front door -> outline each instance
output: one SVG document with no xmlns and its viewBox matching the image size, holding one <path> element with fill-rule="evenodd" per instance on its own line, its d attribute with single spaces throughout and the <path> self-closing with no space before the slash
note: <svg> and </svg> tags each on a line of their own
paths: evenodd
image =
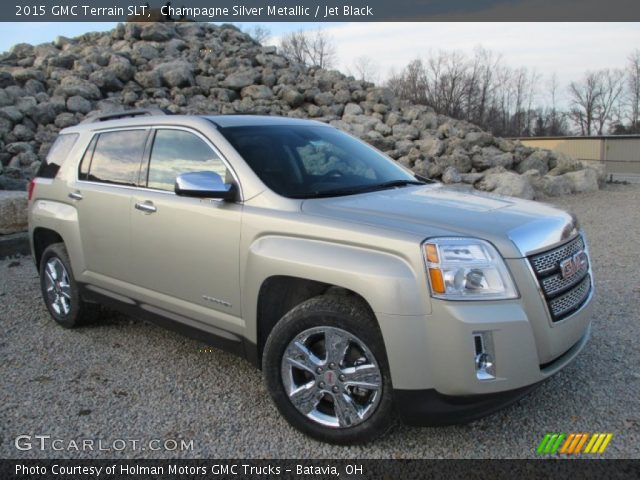
<svg viewBox="0 0 640 480">
<path fill-rule="evenodd" d="M 148 170 L 142 174 L 146 177 L 146 187 L 137 191 L 133 200 L 132 217 L 132 266 L 135 284 L 143 289 L 142 294 L 160 308 L 234 333 L 242 333 L 239 286 L 239 251 L 242 204 L 202 198 L 181 197 L 174 194 L 175 177 L 179 174 L 196 171 L 214 171 L 225 178 L 228 172 L 220 156 L 208 141 L 195 132 L 174 128 L 159 128 L 154 133 Z"/>
</svg>

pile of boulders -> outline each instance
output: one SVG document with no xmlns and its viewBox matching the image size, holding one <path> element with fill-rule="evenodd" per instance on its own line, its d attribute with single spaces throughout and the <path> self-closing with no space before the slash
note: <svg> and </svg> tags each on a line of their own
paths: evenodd
<svg viewBox="0 0 640 480">
<path fill-rule="evenodd" d="M 346 76 L 339 72 L 292 64 L 273 47 L 263 47 L 233 26 L 190 23 L 125 23 L 106 33 L 89 33 L 73 39 L 58 37 L 54 42 L 35 46 L 20 43 L 0 56 L 0 190 L 24 189 L 27 181 L 36 172 L 60 129 L 76 124 L 88 115 L 134 108 L 159 107 L 174 113 L 197 114 L 260 114 L 310 118 L 329 123 L 363 139 L 421 175 L 437 179 L 449 184 L 467 184 L 481 190 L 528 198 L 535 198 L 594 190 L 604 178 L 604 172 L 562 154 L 526 147 L 519 142 L 495 137 L 471 124 L 434 113 L 431 108 L 402 103 L 387 89 Z"/>
</svg>

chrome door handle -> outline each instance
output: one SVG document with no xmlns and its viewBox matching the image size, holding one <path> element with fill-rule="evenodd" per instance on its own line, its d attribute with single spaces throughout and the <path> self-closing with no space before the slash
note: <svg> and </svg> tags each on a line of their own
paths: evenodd
<svg viewBox="0 0 640 480">
<path fill-rule="evenodd" d="M 153 204 L 152 202 L 146 201 L 148 202 L 138 203 L 135 204 L 135 208 L 146 213 L 154 213 L 158 210 L 157 209 Z"/>
<path fill-rule="evenodd" d="M 78 191 L 74 191 L 76 192 L 70 192 L 68 195 L 68 197 L 74 200 L 81 200 L 83 199 L 83 195 Z"/>
</svg>

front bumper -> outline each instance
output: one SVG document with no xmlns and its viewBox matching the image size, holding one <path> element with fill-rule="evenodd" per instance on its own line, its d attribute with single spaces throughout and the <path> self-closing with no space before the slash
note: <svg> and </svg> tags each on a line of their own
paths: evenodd
<svg viewBox="0 0 640 480">
<path fill-rule="evenodd" d="M 414 390 L 394 389 L 394 401 L 396 409 L 404 423 L 419 426 L 439 426 L 466 423 L 491 414 L 517 401 L 539 386 L 542 381 L 511 390 L 477 395 L 445 395 L 434 389 Z M 542 369 L 557 372 L 577 355 L 587 343 L 590 335 L 589 327 L 582 338 L 566 352 L 549 364 Z"/>
<path fill-rule="evenodd" d="M 506 301 L 458 302 L 431 300 L 431 314 L 422 316 L 377 314 L 385 345 L 394 389 L 399 390 L 434 390 L 442 395 L 460 397 L 492 394 L 516 390 L 541 382 L 561 369 L 573 360 L 588 340 L 593 307 L 593 292 L 581 308 L 560 322 L 552 322 L 536 281 L 530 271 L 525 259 L 512 259 L 507 262 L 518 286 L 520 298 Z M 491 339 L 494 353 L 495 379 L 481 379 L 476 375 L 474 337 L 478 333 L 487 334 Z"/>
<path fill-rule="evenodd" d="M 394 399 L 396 410 L 405 424 L 417 426 L 442 426 L 466 423 L 491 414 L 515 402 L 539 386 L 540 382 L 514 390 L 490 394 L 470 396 L 449 396 L 438 393 L 435 389 L 419 390 L 394 390 Z"/>
</svg>

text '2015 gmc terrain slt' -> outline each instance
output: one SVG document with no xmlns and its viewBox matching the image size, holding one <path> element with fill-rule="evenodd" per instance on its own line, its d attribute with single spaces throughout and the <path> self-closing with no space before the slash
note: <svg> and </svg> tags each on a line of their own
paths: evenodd
<svg viewBox="0 0 640 480">
<path fill-rule="evenodd" d="M 572 361 L 588 341 L 594 288 L 586 240 L 572 215 L 540 203 L 449 189 L 417 176 L 370 146 L 330 126 L 306 120 L 255 116 L 172 116 L 142 110 L 89 118 L 79 125 L 62 130 L 29 190 L 29 233 L 46 305 L 53 318 L 64 327 L 75 327 L 93 318 L 100 303 L 176 328 L 207 343 L 242 355 L 261 369 L 276 406 L 292 425 L 315 438 L 336 443 L 365 442 L 385 432 L 398 415 L 408 423 L 432 425 L 462 422 L 483 416 L 513 401 Z"/>
</svg>

